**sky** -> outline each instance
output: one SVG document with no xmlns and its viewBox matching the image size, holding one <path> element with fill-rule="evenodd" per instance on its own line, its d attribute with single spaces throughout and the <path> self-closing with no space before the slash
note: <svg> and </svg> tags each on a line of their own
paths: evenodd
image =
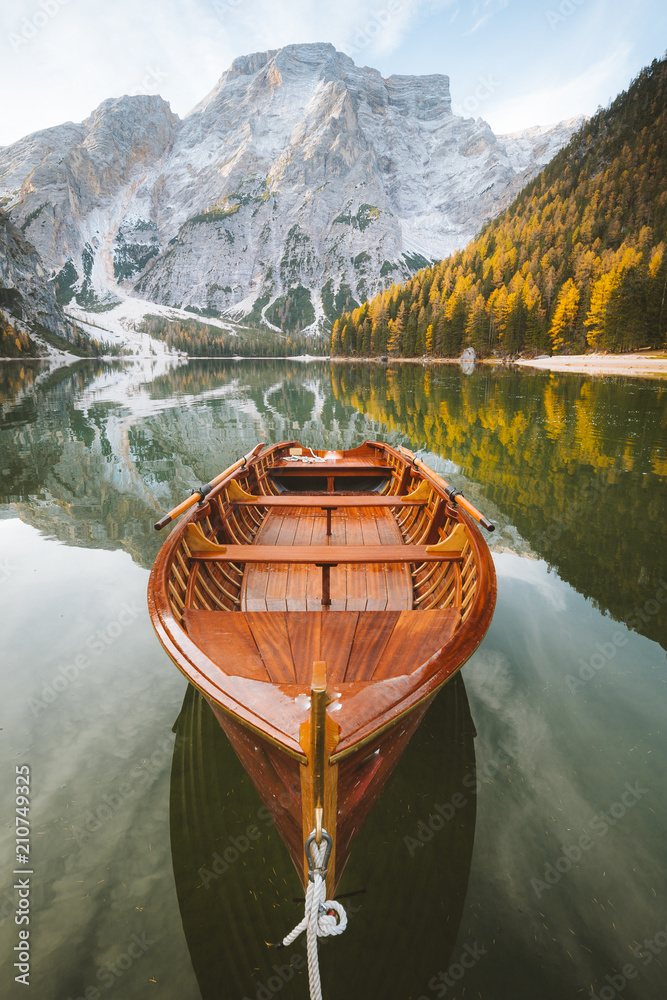
<svg viewBox="0 0 667 1000">
<path fill-rule="evenodd" d="M 483 117 L 498 135 L 594 112 L 623 90 L 643 66 L 664 55 L 667 44 L 667 4 L 662 0 L 355 0 L 173 0 L 1 0 L 0 21 L 0 147 L 25 135 L 67 121 L 83 121 L 102 100 L 127 94 L 160 94 L 181 118 L 206 95 L 236 56 L 299 42 L 329 41 L 359 64 L 377 68 L 383 75 L 444 73 L 449 76 L 454 112 L 469 117 Z"/>
</svg>

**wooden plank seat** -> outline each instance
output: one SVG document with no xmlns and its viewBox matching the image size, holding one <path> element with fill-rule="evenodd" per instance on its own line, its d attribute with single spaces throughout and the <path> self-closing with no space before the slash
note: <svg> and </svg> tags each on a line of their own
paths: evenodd
<svg viewBox="0 0 667 1000">
<path fill-rule="evenodd" d="M 322 536 L 322 518 L 314 518 L 311 510 L 299 508 L 281 515 L 269 514 L 257 536 L 260 542 L 249 545 L 221 545 L 206 538 L 197 525 L 188 525 L 187 536 L 191 559 L 200 562 L 227 562 L 246 566 L 241 595 L 241 610 L 262 611 L 335 609 L 340 610 L 385 610 L 412 607 L 412 581 L 408 565 L 430 562 L 459 562 L 463 559 L 464 529 L 460 524 L 449 537 L 436 545 L 414 545 L 396 544 L 397 525 L 387 510 L 378 507 L 372 516 L 367 510 L 364 517 L 346 516 L 337 523 L 334 537 L 327 512 L 326 536 Z M 340 566 L 349 567 L 346 574 L 341 573 Z M 293 567 L 303 567 L 295 573 Z"/>
<path fill-rule="evenodd" d="M 395 508 L 405 506 L 422 505 L 428 502 L 428 496 L 411 500 L 409 495 L 403 496 L 336 495 L 332 494 L 287 494 L 255 496 L 244 499 L 231 498 L 230 502 L 236 506 L 271 508 L 276 507 L 303 507 L 327 509 L 348 508 L 385 507 Z"/>
<path fill-rule="evenodd" d="M 274 474 L 281 477 L 286 474 L 303 475 L 322 475 L 323 470 L 327 475 L 351 475 L 355 476 L 364 475 L 391 475 L 394 471 L 391 466 L 380 460 L 368 460 L 363 462 L 348 460 L 339 460 L 323 462 L 304 461 L 300 462 L 282 459 L 275 462 L 268 474 Z"/>
<path fill-rule="evenodd" d="M 343 508 L 395 507 L 421 505 L 426 504 L 431 497 L 432 491 L 426 482 L 422 482 L 417 488 L 410 493 L 402 496 L 390 495 L 366 495 L 306 494 L 253 495 L 245 491 L 236 481 L 231 481 L 227 489 L 227 498 L 230 503 L 240 506 L 256 506 L 265 508 L 276 507 L 300 507 L 307 508 L 316 507 L 327 510 Z"/>
<path fill-rule="evenodd" d="M 191 559 L 206 561 L 223 561 L 242 564 L 268 563 L 295 564 L 306 564 L 336 566 L 340 564 L 393 563 L 404 564 L 430 562 L 457 562 L 463 559 L 463 551 L 440 551 L 437 546 L 415 545 L 301 546 L 228 545 L 224 546 L 215 545 L 211 550 L 191 550 Z"/>
<path fill-rule="evenodd" d="M 406 611 L 246 613 L 185 609 L 183 623 L 190 637 L 223 672 L 269 682 L 310 685 L 313 659 L 326 659 L 329 683 L 378 680 L 407 675 L 429 660 L 453 635 L 461 621 L 460 609 L 449 608 L 444 610 Z"/>
</svg>

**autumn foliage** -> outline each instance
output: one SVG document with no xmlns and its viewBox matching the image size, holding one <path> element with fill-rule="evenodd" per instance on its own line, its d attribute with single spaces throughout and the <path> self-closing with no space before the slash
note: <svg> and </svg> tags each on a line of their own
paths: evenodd
<svg viewBox="0 0 667 1000">
<path fill-rule="evenodd" d="M 652 62 L 606 110 L 601 110 L 576 133 L 570 142 L 519 195 L 503 214 L 485 226 L 480 235 L 462 251 L 418 273 L 404 285 L 394 285 L 353 311 L 344 313 L 334 323 L 331 340 L 332 355 L 458 356 L 467 345 L 483 356 L 497 349 L 513 355 L 521 350 L 578 353 L 588 348 L 617 352 L 664 345 L 667 331 L 667 60 Z"/>
<path fill-rule="evenodd" d="M 0 312 L 0 358 L 18 358 L 35 356 L 38 353 L 33 342 L 25 332 L 16 330 L 6 319 Z"/>
</svg>

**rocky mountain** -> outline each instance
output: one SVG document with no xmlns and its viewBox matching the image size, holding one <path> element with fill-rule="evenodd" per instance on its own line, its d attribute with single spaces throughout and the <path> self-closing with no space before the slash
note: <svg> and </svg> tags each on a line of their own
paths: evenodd
<svg viewBox="0 0 667 1000">
<path fill-rule="evenodd" d="M 37 248 L 63 304 L 75 298 L 80 308 L 104 311 L 129 295 L 214 316 L 245 316 L 284 328 L 302 328 L 329 317 L 466 244 L 486 220 L 499 212 L 516 192 L 569 138 L 579 120 L 508 136 L 496 136 L 486 122 L 453 115 L 447 76 L 394 76 L 384 80 L 376 70 L 359 66 L 328 44 L 300 44 L 236 59 L 208 96 L 180 121 L 159 96 L 137 96 L 105 101 L 84 123 L 66 124 L 37 133 L 0 150 L 0 202 Z"/>
<path fill-rule="evenodd" d="M 67 341 L 71 339 L 72 328 L 56 301 L 53 286 L 48 283 L 40 257 L 35 248 L 12 223 L 4 211 L 0 211 L 0 357 L 45 354 L 48 350 L 40 335 L 40 330 L 45 330 Z"/>
<path fill-rule="evenodd" d="M 412 277 L 399 288 L 385 291 L 353 312 L 344 312 L 333 325 L 331 354 L 458 357 L 465 347 L 483 356 L 495 351 L 514 355 L 520 351 L 579 354 L 589 349 L 619 352 L 666 346 L 667 335 L 667 57 L 644 68 L 607 109 L 600 109 L 534 179 L 527 183 L 509 207 L 488 224 L 465 249 Z M 513 156 L 525 155 L 525 138 L 514 137 Z"/>
</svg>

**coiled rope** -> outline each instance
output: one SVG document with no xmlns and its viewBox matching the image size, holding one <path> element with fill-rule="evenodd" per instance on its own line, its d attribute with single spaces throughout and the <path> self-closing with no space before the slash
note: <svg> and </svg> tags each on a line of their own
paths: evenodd
<svg viewBox="0 0 667 1000">
<path fill-rule="evenodd" d="M 312 448 L 308 448 L 312 457 L 304 455 L 295 455 L 285 456 L 285 461 L 293 461 L 305 464 L 311 463 L 323 463 L 328 460 L 324 457 L 316 456 L 314 453 Z"/>
<path fill-rule="evenodd" d="M 343 933 L 347 925 L 347 915 L 343 906 L 335 900 L 326 900 L 326 863 L 330 849 L 330 844 L 323 840 L 319 846 L 315 842 L 313 836 L 308 838 L 306 852 L 308 857 L 308 846 L 312 854 L 312 863 L 309 855 L 309 881 L 306 893 L 304 917 L 276 948 L 289 946 L 305 929 L 307 934 L 307 949 L 310 995 L 311 1000 L 322 1000 L 322 994 L 319 970 L 317 942 L 318 937 L 336 936 Z"/>
</svg>

